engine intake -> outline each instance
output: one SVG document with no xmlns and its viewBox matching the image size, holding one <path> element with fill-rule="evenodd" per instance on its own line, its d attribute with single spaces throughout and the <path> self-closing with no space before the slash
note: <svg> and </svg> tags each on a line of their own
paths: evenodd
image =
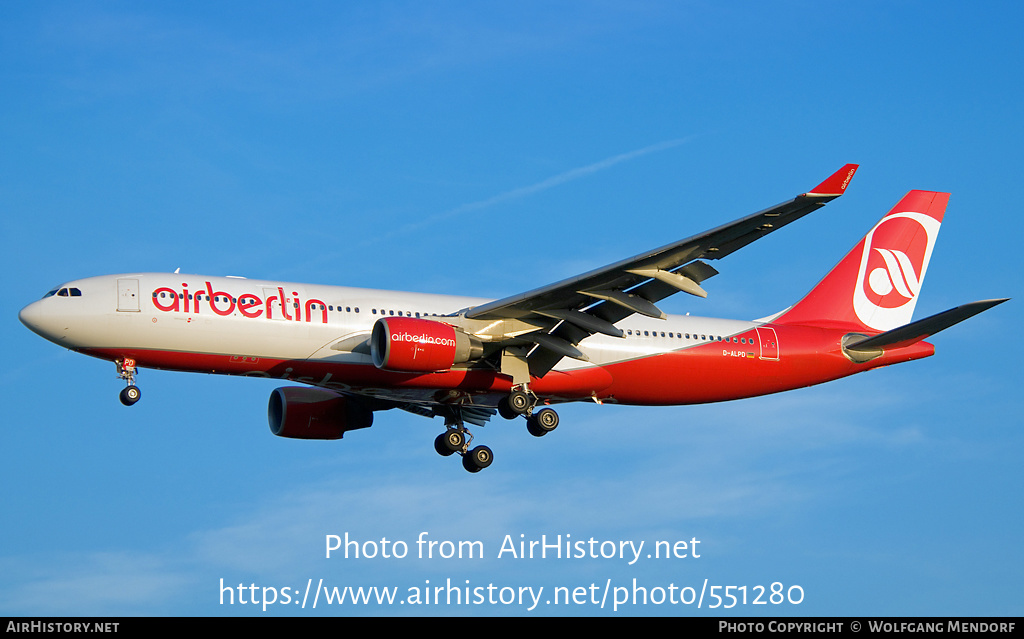
<svg viewBox="0 0 1024 639">
<path fill-rule="evenodd" d="M 426 319 L 403 317 L 388 317 L 377 320 L 373 327 L 371 338 L 371 353 L 374 365 L 382 369 L 405 372 L 418 372 L 422 373 L 448 370 L 455 364 L 479 359 L 483 354 L 482 342 L 446 323 Z"/>
<path fill-rule="evenodd" d="M 268 408 L 268 419 L 271 432 L 277 436 L 302 439 L 340 439 L 346 431 L 370 427 L 373 420 L 372 410 L 359 401 L 325 389 L 304 387 L 284 387 L 276 389 L 271 393 Z"/>
</svg>

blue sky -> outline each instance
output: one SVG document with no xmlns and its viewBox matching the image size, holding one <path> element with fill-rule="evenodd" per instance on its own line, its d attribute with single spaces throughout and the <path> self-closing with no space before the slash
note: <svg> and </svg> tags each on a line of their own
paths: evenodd
<svg viewBox="0 0 1024 639">
<path fill-rule="evenodd" d="M 497 297 L 529 290 L 746 215 L 808 189 L 848 161 L 862 164 L 847 194 L 827 208 L 718 263 L 707 301 L 680 295 L 662 305 L 669 312 L 748 319 L 772 314 L 798 299 L 910 188 L 952 192 L 916 318 L 976 299 L 1020 296 L 1020 201 L 1021 9 L 1017 3 L 871 2 L 821 7 L 821 3 L 300 3 L 68 3 L 6 3 L 0 10 L 0 262 L 6 275 L 0 326 L 6 347 L 4 445 L 0 450 L 0 612 L 11 615 L 522 614 L 1019 615 L 1022 521 L 1020 345 L 1008 331 L 1023 320 L 1016 299 L 935 337 L 936 357 L 781 395 L 717 405 L 662 408 L 574 405 L 561 408 L 558 432 L 532 439 L 521 422 L 496 421 L 476 434 L 497 454 L 494 466 L 475 476 L 431 450 L 442 422 L 388 411 L 339 442 L 295 442 L 270 436 L 264 412 L 272 381 L 145 371 L 138 377 L 145 398 L 130 410 L 119 405 L 113 365 L 62 350 L 21 327 L 16 312 L 57 283 L 85 276 L 133 271 L 173 271 Z M 219 604 L 219 583 L 298 588 L 322 578 L 330 586 L 455 585 L 547 588 L 598 585 L 661 587 L 800 585 L 806 595 L 800 605 L 738 606 L 728 611 L 673 605 L 446 606 L 263 607 Z M 505 535 L 619 541 L 700 540 L 701 557 L 672 560 L 515 560 L 496 556 Z M 324 559 L 325 534 L 413 542 L 424 530 L 432 540 L 480 540 L 488 555 L 481 560 Z"/>
</svg>

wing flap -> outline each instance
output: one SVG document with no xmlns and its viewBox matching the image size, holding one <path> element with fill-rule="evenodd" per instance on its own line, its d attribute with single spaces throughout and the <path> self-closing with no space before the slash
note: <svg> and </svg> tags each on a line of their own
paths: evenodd
<svg viewBox="0 0 1024 639">
<path fill-rule="evenodd" d="M 397 407 L 407 412 L 429 418 L 441 416 L 447 420 L 456 421 L 460 420 L 478 426 L 484 426 L 497 411 L 489 408 L 467 405 L 433 403 L 431 404 L 409 403 L 397 403 Z"/>
</svg>

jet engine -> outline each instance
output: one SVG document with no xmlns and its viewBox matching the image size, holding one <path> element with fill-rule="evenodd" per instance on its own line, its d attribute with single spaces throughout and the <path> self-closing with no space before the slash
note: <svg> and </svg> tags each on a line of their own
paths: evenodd
<svg viewBox="0 0 1024 639">
<path fill-rule="evenodd" d="M 404 317 L 388 317 L 377 320 L 373 327 L 370 343 L 371 353 L 374 365 L 382 369 L 395 371 L 424 373 L 447 370 L 455 364 L 471 361 L 484 355 L 481 341 L 446 323 L 427 319 Z"/>
<path fill-rule="evenodd" d="M 372 410 L 359 401 L 325 389 L 305 387 L 284 387 L 275 389 L 271 394 L 268 409 L 268 419 L 271 432 L 277 436 L 302 439 L 340 439 L 346 431 L 370 427 L 373 420 Z"/>
</svg>

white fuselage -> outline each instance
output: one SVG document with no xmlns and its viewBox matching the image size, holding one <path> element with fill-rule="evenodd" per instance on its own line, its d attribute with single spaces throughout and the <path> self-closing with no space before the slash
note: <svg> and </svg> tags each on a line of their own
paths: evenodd
<svg viewBox="0 0 1024 639">
<path fill-rule="evenodd" d="M 287 283 L 240 278 L 147 273 L 95 277 L 69 282 L 58 289 L 78 289 L 82 295 L 51 295 L 28 306 L 21 313 L 22 320 L 40 335 L 72 350 L 131 348 L 194 353 L 247 356 L 291 360 L 324 360 L 371 364 L 368 353 L 332 350 L 332 346 L 360 336 L 368 337 L 375 321 L 382 317 L 439 318 L 490 300 L 466 297 L 333 286 Z M 579 345 L 590 359 L 590 363 L 564 358 L 557 368 L 562 370 L 641 357 L 704 343 L 751 329 L 755 322 L 671 315 L 665 320 L 634 316 L 619 323 L 629 334 L 627 340 L 594 334 Z"/>
</svg>

